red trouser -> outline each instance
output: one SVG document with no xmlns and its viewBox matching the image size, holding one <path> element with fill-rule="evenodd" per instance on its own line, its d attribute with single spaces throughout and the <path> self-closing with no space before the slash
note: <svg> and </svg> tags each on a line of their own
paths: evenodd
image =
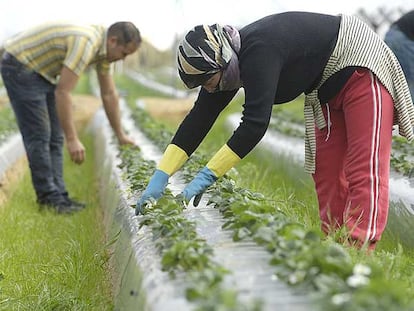
<svg viewBox="0 0 414 311">
<path fill-rule="evenodd" d="M 393 118 L 393 101 L 387 90 L 368 69 L 359 69 L 353 74 L 339 93 L 323 107 L 325 119 L 332 124 L 321 130 L 316 129 L 316 170 L 313 176 L 319 203 L 319 210 L 323 231 L 328 233 L 345 225 L 348 230 L 351 239 L 357 241 L 359 246 L 370 245 L 374 249 L 376 240 L 379 241 L 387 223 L 389 200 L 389 176 Z"/>
</svg>

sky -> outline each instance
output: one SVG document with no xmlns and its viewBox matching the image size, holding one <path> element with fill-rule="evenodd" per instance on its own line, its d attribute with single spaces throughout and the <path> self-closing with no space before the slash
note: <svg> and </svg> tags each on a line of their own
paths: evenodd
<svg viewBox="0 0 414 311">
<path fill-rule="evenodd" d="M 405 11 L 414 9 L 414 0 L 256 0 L 133 0 L 117 0 L 113 1 L 93 0 L 72 0 L 68 1 L 50 0 L 0 0 L 0 45 L 10 36 L 29 27 L 33 26 L 45 21 L 60 20 L 70 21 L 83 24 L 102 24 L 108 26 L 115 21 L 131 21 L 138 27 L 143 37 L 160 50 L 168 49 L 176 38 L 180 38 L 195 25 L 217 23 L 234 25 L 240 27 L 269 14 L 287 11 L 307 11 L 331 14 L 356 14 L 359 8 L 364 8 L 366 12 L 374 14 L 380 8 L 393 11 L 397 6 Z"/>
</svg>

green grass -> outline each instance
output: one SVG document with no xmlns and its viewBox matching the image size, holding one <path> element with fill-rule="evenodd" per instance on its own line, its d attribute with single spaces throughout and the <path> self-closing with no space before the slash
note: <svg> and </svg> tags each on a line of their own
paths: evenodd
<svg viewBox="0 0 414 311">
<path fill-rule="evenodd" d="M 0 271 L 1 275 L 0 288 L 0 310 L 113 310 L 111 286 L 108 270 L 108 251 L 105 245 L 105 237 L 101 212 L 96 194 L 98 186 L 95 179 L 92 141 L 92 137 L 82 137 L 88 152 L 87 162 L 79 166 L 69 162 L 69 157 L 65 153 L 65 181 L 72 196 L 87 203 L 87 209 L 72 215 L 60 215 L 50 210 L 39 210 L 32 188 L 29 171 L 25 174 L 23 179 L 15 188 L 8 202 L 0 208 Z"/>
</svg>

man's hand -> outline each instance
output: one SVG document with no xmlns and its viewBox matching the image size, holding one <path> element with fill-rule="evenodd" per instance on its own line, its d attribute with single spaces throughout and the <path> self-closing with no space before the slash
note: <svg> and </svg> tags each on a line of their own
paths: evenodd
<svg viewBox="0 0 414 311">
<path fill-rule="evenodd" d="M 72 139 L 74 140 L 67 141 L 67 148 L 70 155 L 71 160 L 75 163 L 77 164 L 81 164 L 85 159 L 86 155 L 85 150 L 85 148 L 81 142 L 77 139 Z"/>
<path fill-rule="evenodd" d="M 208 168 L 204 167 L 195 177 L 185 188 L 181 194 L 188 203 L 192 197 L 195 197 L 193 204 L 194 206 L 198 206 L 202 195 L 206 189 L 214 183 L 217 179 L 214 173 Z"/>
</svg>

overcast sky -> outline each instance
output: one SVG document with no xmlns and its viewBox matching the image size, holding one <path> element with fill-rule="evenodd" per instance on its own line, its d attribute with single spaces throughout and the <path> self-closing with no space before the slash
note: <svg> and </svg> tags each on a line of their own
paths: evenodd
<svg viewBox="0 0 414 311">
<path fill-rule="evenodd" d="M 205 23 L 210 24 L 215 23 L 230 24 L 239 27 L 269 14 L 291 10 L 308 11 L 332 14 L 355 14 L 360 7 L 373 14 L 380 7 L 391 10 L 396 7 L 402 8 L 405 12 L 414 8 L 414 0 L 300 0 L 151 0 L 117 0 L 113 1 L 95 0 L 72 0 L 68 1 L 50 0 L 0 0 L 0 44 L 9 36 L 31 26 L 45 21 L 62 19 L 79 23 L 96 23 L 108 25 L 115 21 L 126 20 L 134 22 L 141 32 L 143 37 L 160 49 L 167 49 L 171 44 L 175 37 L 183 34 L 195 25 Z"/>
</svg>

